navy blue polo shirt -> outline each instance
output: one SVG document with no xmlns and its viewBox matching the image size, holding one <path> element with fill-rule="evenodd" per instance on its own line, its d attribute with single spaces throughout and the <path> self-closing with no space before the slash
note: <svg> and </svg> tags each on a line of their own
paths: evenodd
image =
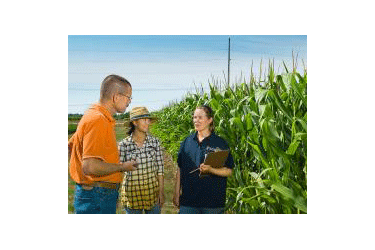
<svg viewBox="0 0 375 250">
<path fill-rule="evenodd" d="M 178 155 L 178 165 L 180 169 L 180 176 L 182 192 L 180 199 L 180 204 L 183 206 L 198 207 L 213 208 L 224 207 L 225 205 L 227 177 L 222 177 L 210 174 L 203 177 L 199 177 L 199 170 L 192 173 L 188 173 L 200 167 L 200 164 L 204 162 L 205 154 L 212 152 L 217 148 L 224 150 L 229 149 L 228 143 L 213 132 L 201 142 L 198 141 L 197 132 L 187 137 L 182 143 Z M 229 151 L 229 155 L 225 165 L 228 168 L 234 169 L 233 157 Z"/>
</svg>

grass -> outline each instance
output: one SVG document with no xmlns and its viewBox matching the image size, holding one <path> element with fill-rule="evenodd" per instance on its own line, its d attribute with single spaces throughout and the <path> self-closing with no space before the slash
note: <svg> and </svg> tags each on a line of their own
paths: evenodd
<svg viewBox="0 0 375 250">
<path fill-rule="evenodd" d="M 173 161 L 172 157 L 164 151 L 165 166 L 164 179 L 165 203 L 162 209 L 161 214 L 175 214 L 179 211 L 172 204 L 173 191 L 174 187 L 174 178 L 176 170 L 176 166 Z M 75 183 L 70 177 L 68 172 L 68 213 L 73 215 L 74 211 L 73 203 L 74 201 L 74 197 Z M 116 133 L 116 137 L 118 142 L 126 137 L 125 128 L 120 120 L 116 125 L 115 129 Z M 124 213 L 119 205 L 117 209 L 117 214 L 124 214 Z M 72 135 L 73 134 L 68 134 L 68 141 Z M 69 168 L 69 162 L 68 165 Z"/>
<path fill-rule="evenodd" d="M 68 126 L 68 134 L 72 134 L 76 131 L 77 127 L 77 123 L 69 123 Z"/>
<path fill-rule="evenodd" d="M 74 213 L 74 208 L 73 206 L 74 198 L 75 185 L 74 181 L 70 178 L 69 171 L 68 174 L 68 213 L 70 214 Z"/>
<path fill-rule="evenodd" d="M 68 162 L 68 213 L 70 214 L 74 213 L 74 209 L 73 205 L 74 199 L 75 183 L 74 182 L 71 178 L 69 174 L 69 160 Z M 68 134 L 68 140 L 70 139 L 72 135 L 70 134 Z"/>
</svg>

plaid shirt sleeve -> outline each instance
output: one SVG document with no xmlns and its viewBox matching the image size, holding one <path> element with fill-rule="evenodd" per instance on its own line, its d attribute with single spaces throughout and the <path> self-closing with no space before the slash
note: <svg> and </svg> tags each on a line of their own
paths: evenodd
<svg viewBox="0 0 375 250">
<path fill-rule="evenodd" d="M 125 162 L 126 160 L 126 146 L 124 142 L 125 141 L 121 141 L 118 146 L 118 147 L 120 162 Z"/>
<path fill-rule="evenodd" d="M 159 141 L 157 139 L 156 148 L 156 159 L 155 157 L 157 168 L 158 166 L 157 174 L 160 175 L 164 175 L 164 160 L 162 148 Z"/>
</svg>

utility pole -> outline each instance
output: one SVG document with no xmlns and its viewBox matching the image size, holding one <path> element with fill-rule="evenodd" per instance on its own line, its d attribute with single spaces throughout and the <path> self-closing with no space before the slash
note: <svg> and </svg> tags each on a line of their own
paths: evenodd
<svg viewBox="0 0 375 250">
<path fill-rule="evenodd" d="M 228 85 L 229 87 L 230 75 L 230 38 L 229 36 L 229 40 L 228 55 Z"/>
</svg>

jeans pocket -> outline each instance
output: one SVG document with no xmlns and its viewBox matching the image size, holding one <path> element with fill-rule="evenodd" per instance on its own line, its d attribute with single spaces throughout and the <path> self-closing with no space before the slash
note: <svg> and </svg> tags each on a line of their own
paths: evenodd
<svg viewBox="0 0 375 250">
<path fill-rule="evenodd" d="M 89 190 L 86 189 L 82 186 L 77 186 L 76 190 L 76 194 L 77 198 L 82 199 L 93 199 L 94 195 L 94 191 L 93 189 Z"/>
<path fill-rule="evenodd" d="M 83 186 L 77 185 L 76 188 L 75 198 L 74 203 L 74 207 L 77 214 L 86 213 L 96 213 L 95 211 L 98 209 L 97 205 L 95 192 L 95 188 L 91 190 L 86 190 L 81 187 Z"/>
</svg>

